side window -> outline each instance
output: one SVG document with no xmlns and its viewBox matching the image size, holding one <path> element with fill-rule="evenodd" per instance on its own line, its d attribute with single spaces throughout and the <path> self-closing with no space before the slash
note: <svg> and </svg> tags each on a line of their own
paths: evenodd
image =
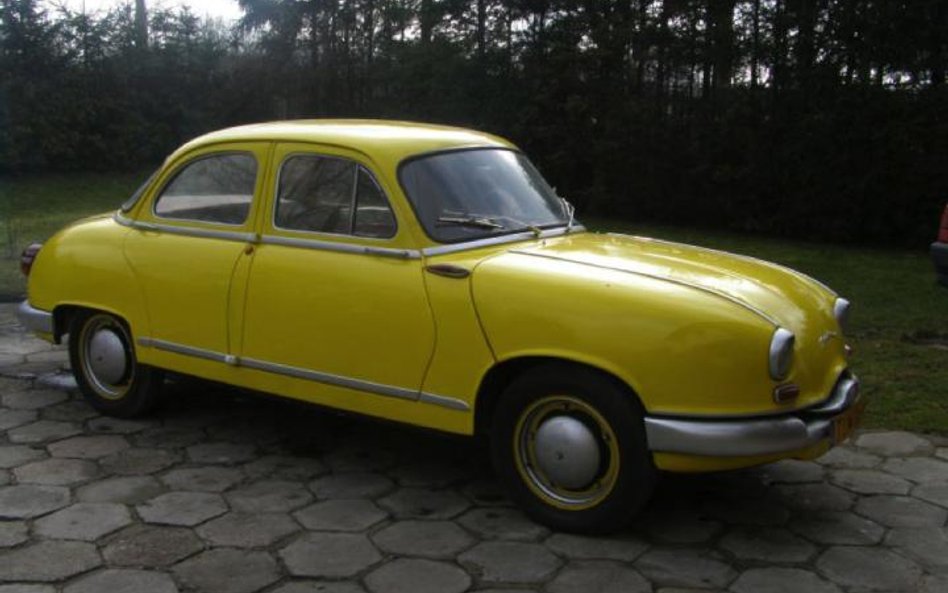
<svg viewBox="0 0 948 593">
<path fill-rule="evenodd" d="M 352 187 L 356 164 L 342 159 L 314 156 L 292 156 L 284 162 L 280 172 L 275 226 L 286 229 L 334 233 L 349 233 L 352 199 Z"/>
<path fill-rule="evenodd" d="M 252 155 L 244 153 L 230 153 L 203 157 L 188 164 L 165 186 L 155 204 L 154 211 L 157 216 L 164 218 L 199 221 L 236 225 L 244 223 L 248 216 L 254 191 L 257 169 L 256 159 Z"/>
<path fill-rule="evenodd" d="M 148 187 L 157 175 L 159 171 L 157 170 L 147 178 L 125 202 L 121 205 L 120 210 L 124 213 L 129 212 L 137 203 Z"/>
<path fill-rule="evenodd" d="M 396 228 L 394 216 L 382 192 L 369 173 L 355 162 L 340 158 L 314 155 L 294 155 L 285 160 L 280 171 L 274 223 L 276 227 L 284 229 L 339 234 L 352 234 L 365 237 L 386 238 L 394 235 Z"/>
</svg>

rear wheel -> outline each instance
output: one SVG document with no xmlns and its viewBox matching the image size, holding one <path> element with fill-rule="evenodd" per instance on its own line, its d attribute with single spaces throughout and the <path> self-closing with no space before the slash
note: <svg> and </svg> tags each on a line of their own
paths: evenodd
<svg viewBox="0 0 948 593">
<path fill-rule="evenodd" d="M 656 474 L 646 442 L 641 408 L 634 395 L 610 378 L 590 368 L 547 365 L 533 369 L 512 382 L 502 395 L 493 416 L 491 438 L 493 462 L 511 497 L 535 520 L 560 530 L 589 533 L 602 533 L 621 529 L 648 500 L 654 488 Z"/>
<path fill-rule="evenodd" d="M 163 377 L 162 371 L 137 363 L 130 332 L 122 320 L 108 313 L 90 311 L 77 314 L 70 324 L 69 352 L 72 369 L 80 391 L 91 405 L 104 414 L 120 417 L 131 417 L 141 415 L 152 409 L 157 402 Z"/>
</svg>

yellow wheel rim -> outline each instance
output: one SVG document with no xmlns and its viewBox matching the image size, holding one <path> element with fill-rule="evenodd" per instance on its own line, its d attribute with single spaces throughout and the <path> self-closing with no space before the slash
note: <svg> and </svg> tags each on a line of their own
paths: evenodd
<svg viewBox="0 0 948 593">
<path fill-rule="evenodd" d="M 536 496 L 551 506 L 566 510 L 583 510 L 597 506 L 612 492 L 616 483 L 621 461 L 617 438 L 610 424 L 593 406 L 576 397 L 564 395 L 552 395 L 540 399 L 523 410 L 518 419 L 513 436 L 513 452 L 518 473 L 523 481 Z M 543 458 L 550 453 L 537 447 L 543 445 L 541 429 L 562 422 L 568 422 L 572 426 L 582 426 L 580 432 L 592 439 L 597 451 L 595 467 L 590 468 L 588 480 L 584 478 L 585 483 L 564 485 L 555 479 L 555 472 L 549 471 L 549 464 L 543 464 Z"/>
</svg>

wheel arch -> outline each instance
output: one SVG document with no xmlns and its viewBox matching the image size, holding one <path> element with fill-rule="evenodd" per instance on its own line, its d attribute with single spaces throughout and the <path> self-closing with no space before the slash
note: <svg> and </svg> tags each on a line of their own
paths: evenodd
<svg viewBox="0 0 948 593">
<path fill-rule="evenodd" d="M 594 364 L 562 357 L 542 355 L 524 355 L 500 361 L 490 368 L 481 381 L 476 396 L 474 410 L 474 435 L 484 435 L 489 431 L 492 415 L 503 392 L 510 383 L 523 374 L 539 367 L 548 366 L 571 367 L 593 372 L 607 379 L 621 389 L 640 409 L 644 413 L 645 407 L 635 388 L 615 373 Z"/>
<path fill-rule="evenodd" d="M 83 303 L 63 303 L 55 306 L 52 311 L 54 336 L 56 343 L 60 343 L 63 336 L 67 334 L 74 318 L 79 314 L 83 312 L 96 312 L 107 313 L 116 317 L 119 321 L 125 325 L 131 336 L 133 336 L 131 325 L 127 317 L 121 313 L 108 307 L 105 307 Z"/>
</svg>

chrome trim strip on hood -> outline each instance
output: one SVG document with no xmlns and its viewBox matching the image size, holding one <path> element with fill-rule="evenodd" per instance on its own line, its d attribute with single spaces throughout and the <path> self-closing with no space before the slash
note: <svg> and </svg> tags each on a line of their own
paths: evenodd
<svg viewBox="0 0 948 593">
<path fill-rule="evenodd" d="M 595 263 L 525 250 L 513 249 L 510 253 L 543 258 L 575 264 L 589 266 L 601 269 L 631 274 L 690 288 L 724 299 L 755 314 L 775 327 L 780 327 L 779 322 L 760 309 L 726 293 L 698 284 L 655 274 Z"/>
<path fill-rule="evenodd" d="M 810 281 L 823 289 L 835 297 L 839 296 L 835 291 L 822 282 L 802 272 L 775 262 L 755 257 L 714 248 L 686 243 L 657 238 L 634 235 L 629 235 L 621 233 L 609 232 L 608 236 L 624 238 L 632 238 L 670 245 L 687 247 L 702 251 L 730 256 L 739 259 L 759 264 L 768 265 L 786 272 L 797 277 Z"/>
</svg>

